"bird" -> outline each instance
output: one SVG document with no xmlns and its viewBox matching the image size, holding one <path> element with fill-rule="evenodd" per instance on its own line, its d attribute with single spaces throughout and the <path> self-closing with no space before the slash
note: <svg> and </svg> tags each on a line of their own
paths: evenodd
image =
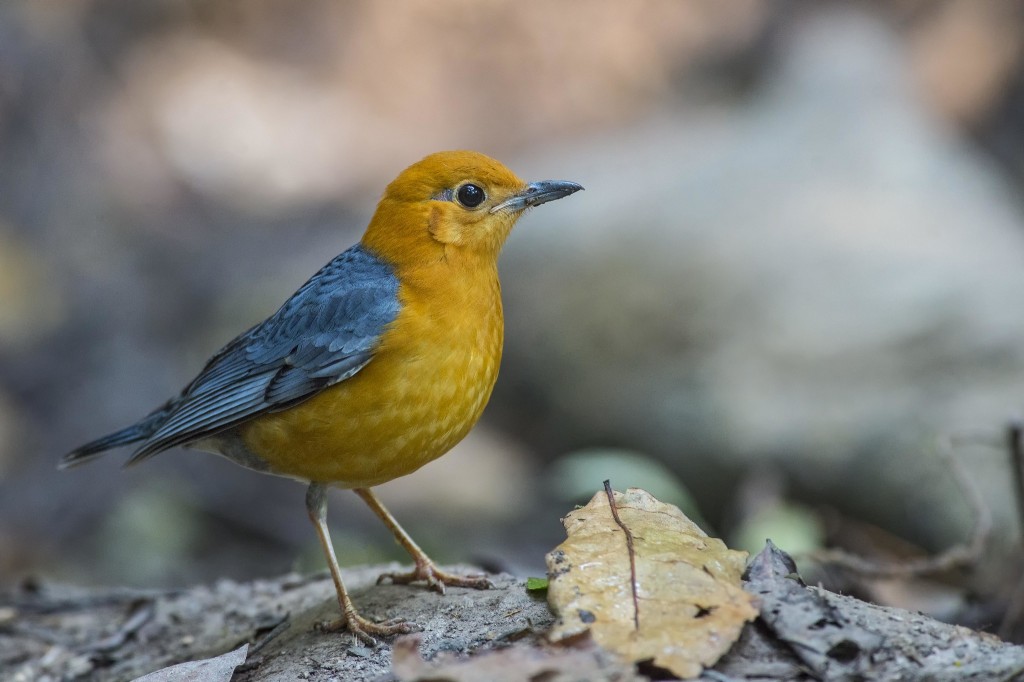
<svg viewBox="0 0 1024 682">
<path fill-rule="evenodd" d="M 409 536 L 372 491 L 373 487 L 413 472 L 449 451 L 478 421 L 495 385 L 503 348 L 504 322 L 497 263 L 500 252 L 517 220 L 530 208 L 582 191 L 576 182 L 553 180 L 526 183 L 500 162 L 473 150 L 432 153 L 404 170 L 387 186 L 361 240 L 327 263 L 266 319 L 245 331 L 216 352 L 181 392 L 137 422 L 72 450 L 59 461 L 62 469 L 88 462 L 109 449 L 137 445 L 124 466 L 136 464 L 177 445 L 221 455 L 250 469 L 307 483 L 305 506 L 323 550 L 336 592 L 342 618 L 325 627 L 347 631 L 364 642 L 415 631 L 418 626 L 400 618 L 378 623 L 359 614 L 344 585 L 326 521 L 328 489 L 352 489 L 383 522 L 415 562 L 411 572 L 383 574 L 380 580 L 404 584 L 421 581 L 442 594 L 446 585 L 485 589 L 492 585 L 485 575 L 458 575 L 441 570 Z"/>
</svg>

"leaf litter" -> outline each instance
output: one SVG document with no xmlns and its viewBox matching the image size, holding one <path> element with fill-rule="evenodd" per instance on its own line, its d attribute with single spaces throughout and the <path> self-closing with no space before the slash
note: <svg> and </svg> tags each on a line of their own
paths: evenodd
<svg viewBox="0 0 1024 682">
<path fill-rule="evenodd" d="M 745 624 L 758 616 L 756 597 L 744 591 L 740 583 L 748 554 L 730 549 L 720 539 L 711 538 L 674 506 L 662 503 L 642 489 L 628 488 L 625 493 L 613 492 L 607 482 L 604 491 L 596 493 L 587 505 L 572 512 L 563 519 L 568 539 L 547 555 L 549 579 L 548 602 L 558 617 L 548 637 L 555 643 L 588 632 L 597 644 L 631 663 L 648 661 L 685 679 L 699 676 L 704 667 L 713 665 L 737 641 Z"/>
</svg>

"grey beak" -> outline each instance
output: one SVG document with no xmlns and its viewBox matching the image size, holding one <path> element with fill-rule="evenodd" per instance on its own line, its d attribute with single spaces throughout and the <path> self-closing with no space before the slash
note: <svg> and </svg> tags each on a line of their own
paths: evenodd
<svg viewBox="0 0 1024 682">
<path fill-rule="evenodd" d="M 491 208 L 490 213 L 495 213 L 501 211 L 518 211 L 562 198 L 584 189 L 580 184 L 570 181 L 546 180 L 528 184 L 522 191 Z"/>
</svg>

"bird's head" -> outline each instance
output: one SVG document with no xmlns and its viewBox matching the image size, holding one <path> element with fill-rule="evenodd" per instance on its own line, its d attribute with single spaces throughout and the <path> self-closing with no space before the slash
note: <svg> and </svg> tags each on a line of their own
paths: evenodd
<svg viewBox="0 0 1024 682">
<path fill-rule="evenodd" d="M 417 260 L 429 261 L 458 254 L 495 259 L 518 218 L 529 208 L 567 196 L 583 188 L 576 183 L 565 181 L 524 182 L 501 163 L 482 154 L 470 151 L 451 151 L 432 154 L 406 169 L 388 186 L 363 239 L 363 244 L 385 259 L 397 264 L 415 265 Z"/>
</svg>

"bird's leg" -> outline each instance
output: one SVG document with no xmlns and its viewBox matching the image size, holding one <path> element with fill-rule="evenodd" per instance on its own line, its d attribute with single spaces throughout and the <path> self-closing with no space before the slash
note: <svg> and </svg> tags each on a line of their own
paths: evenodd
<svg viewBox="0 0 1024 682">
<path fill-rule="evenodd" d="M 325 626 L 330 630 L 339 630 L 346 629 L 366 644 L 371 645 L 375 644 L 374 636 L 386 636 L 409 633 L 417 630 L 415 625 L 399 619 L 382 623 L 376 623 L 364 618 L 358 614 L 344 586 L 326 521 L 327 499 L 327 486 L 320 483 L 311 483 L 306 493 L 306 505 L 309 516 L 315 527 L 326 557 L 328 566 L 336 589 L 338 601 L 343 614 L 341 619 Z"/>
<path fill-rule="evenodd" d="M 444 595 L 446 585 L 484 589 L 495 587 L 485 575 L 474 575 L 462 576 L 442 571 L 410 537 L 381 503 L 368 487 L 353 489 L 383 522 L 390 529 L 398 543 L 411 555 L 415 563 L 414 571 L 406 573 L 384 573 L 378 579 L 378 584 L 387 581 L 397 584 L 406 584 L 421 580 L 425 581 L 430 588 Z"/>
</svg>

